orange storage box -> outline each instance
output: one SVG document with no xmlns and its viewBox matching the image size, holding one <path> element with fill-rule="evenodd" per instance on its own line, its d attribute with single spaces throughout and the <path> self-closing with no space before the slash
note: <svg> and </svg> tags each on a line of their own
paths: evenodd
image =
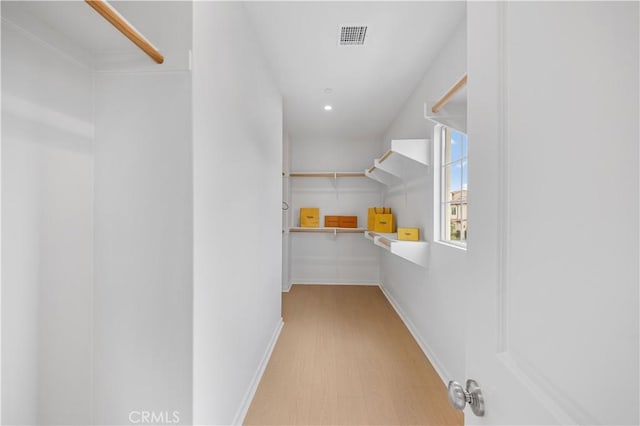
<svg viewBox="0 0 640 426">
<path fill-rule="evenodd" d="M 324 226 L 327 227 L 339 227 L 339 216 L 325 216 L 324 219 Z"/>
<path fill-rule="evenodd" d="M 338 217 L 339 221 L 339 225 L 338 226 L 342 228 L 357 228 L 357 216 L 340 216 Z"/>
</svg>

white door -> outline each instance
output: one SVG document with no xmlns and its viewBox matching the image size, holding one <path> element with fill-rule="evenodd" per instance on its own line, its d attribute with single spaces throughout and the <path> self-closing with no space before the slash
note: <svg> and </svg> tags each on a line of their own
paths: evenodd
<svg viewBox="0 0 640 426">
<path fill-rule="evenodd" d="M 638 92 L 638 3 L 586 2 L 469 3 L 468 11 L 469 242 L 470 273 L 467 310 L 467 377 L 457 380 L 476 379 L 484 394 L 486 416 L 478 418 L 465 408 L 466 424 L 639 424 L 638 358 L 638 235 L 639 229 Z"/>
</svg>

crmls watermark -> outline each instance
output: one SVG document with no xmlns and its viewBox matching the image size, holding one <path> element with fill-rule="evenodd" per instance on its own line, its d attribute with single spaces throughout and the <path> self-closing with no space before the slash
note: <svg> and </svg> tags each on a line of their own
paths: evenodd
<svg viewBox="0 0 640 426">
<path fill-rule="evenodd" d="M 153 411 L 142 410 L 138 411 L 131 411 L 128 417 L 130 424 L 150 424 L 163 425 L 178 424 L 180 421 L 180 411 L 161 411 L 157 412 Z"/>
</svg>

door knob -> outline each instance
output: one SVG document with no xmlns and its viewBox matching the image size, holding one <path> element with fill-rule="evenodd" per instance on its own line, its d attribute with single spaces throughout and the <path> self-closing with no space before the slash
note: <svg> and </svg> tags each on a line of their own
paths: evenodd
<svg viewBox="0 0 640 426">
<path fill-rule="evenodd" d="M 485 413 L 485 408 L 484 399 L 480 387 L 476 381 L 469 379 L 466 383 L 466 391 L 460 383 L 451 380 L 448 385 L 448 400 L 455 409 L 463 410 L 468 402 L 473 413 L 477 416 L 482 417 Z"/>
</svg>

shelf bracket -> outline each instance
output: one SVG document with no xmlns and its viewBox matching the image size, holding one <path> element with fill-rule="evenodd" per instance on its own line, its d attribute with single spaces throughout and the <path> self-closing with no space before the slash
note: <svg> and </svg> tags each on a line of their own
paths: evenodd
<svg viewBox="0 0 640 426">
<path fill-rule="evenodd" d="M 334 172 L 333 175 L 332 186 L 335 188 L 333 189 L 337 189 L 338 182 L 337 181 L 337 172 Z"/>
</svg>

